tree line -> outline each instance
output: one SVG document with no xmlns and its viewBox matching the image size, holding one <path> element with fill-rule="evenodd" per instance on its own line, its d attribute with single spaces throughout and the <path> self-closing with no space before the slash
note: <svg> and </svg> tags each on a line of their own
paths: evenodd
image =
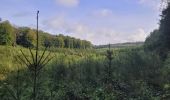
<svg viewBox="0 0 170 100">
<path fill-rule="evenodd" d="M 43 69 L 41 75 L 44 77 L 39 77 L 37 83 L 36 87 L 39 91 L 36 91 L 37 97 L 30 94 L 35 94 L 31 92 L 32 85 L 29 77 L 35 77 L 30 75 L 30 71 L 25 70 L 21 70 L 20 74 L 16 73 L 11 73 L 3 83 L 4 83 L 0 90 L 0 95 L 3 100 L 9 100 L 16 97 L 18 94 L 19 99 L 17 98 L 14 100 L 30 100 L 35 97 L 38 100 L 61 100 L 59 99 L 68 100 L 169 100 L 170 96 L 170 81 L 169 72 L 170 59 L 169 52 L 170 48 L 169 43 L 169 28 L 170 18 L 169 13 L 170 9 L 170 4 L 168 4 L 168 7 L 163 11 L 162 18 L 160 22 L 160 28 L 153 32 L 146 40 L 144 46 L 133 48 L 127 48 L 112 50 L 110 44 L 107 52 L 103 51 L 102 53 L 97 52 L 78 52 L 81 54 L 73 55 L 69 52 L 59 53 L 57 55 L 47 67 Z M 31 68 L 37 66 L 37 64 L 32 63 L 28 66 Z M 55 38 L 63 37 L 59 35 Z M 77 50 L 71 52 L 78 53 Z M 23 92 L 13 92 L 14 90 Z M 40 63 L 37 63 L 42 67 Z M 19 81 L 15 82 L 15 79 Z M 34 62 L 34 58 L 32 61 Z M 17 76 L 20 75 L 20 77 Z"/>
<path fill-rule="evenodd" d="M 15 46 L 16 45 L 20 45 L 24 47 L 29 47 L 33 48 L 35 47 L 36 35 L 36 30 L 28 27 L 15 27 L 11 25 L 9 21 L 1 21 L 0 24 L 0 45 L 11 45 Z M 73 37 L 67 36 L 61 35 L 63 34 L 56 35 L 52 35 L 48 33 L 43 31 L 39 31 L 40 38 L 39 41 L 40 46 L 45 47 L 49 47 L 66 48 L 77 48 L 82 49 L 91 48 L 92 46 L 91 42 L 87 41 L 88 40 L 83 40 L 77 39 Z"/>
<path fill-rule="evenodd" d="M 161 19 L 159 23 L 160 24 L 158 29 L 156 29 L 152 32 L 151 32 L 150 36 L 148 36 L 146 40 L 144 45 L 145 49 L 145 50 L 153 52 L 155 52 L 160 55 L 163 60 L 165 60 L 168 56 L 168 54 L 170 50 L 170 27 L 169 29 L 170 23 L 170 2 L 168 1 L 167 7 L 163 10 L 161 15 Z"/>
</svg>

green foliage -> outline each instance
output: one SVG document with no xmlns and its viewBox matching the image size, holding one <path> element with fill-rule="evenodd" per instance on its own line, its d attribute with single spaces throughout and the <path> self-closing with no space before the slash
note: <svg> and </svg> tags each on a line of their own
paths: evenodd
<svg viewBox="0 0 170 100">
<path fill-rule="evenodd" d="M 36 56 L 37 62 L 33 59 L 36 52 L 35 50 L 29 51 L 23 48 L 22 47 L 23 51 L 18 52 L 21 47 L 0 46 L 0 96 L 2 100 L 29 100 L 34 97 L 35 99 L 42 100 L 170 100 L 170 79 L 169 75 L 170 73 L 169 69 L 170 61 L 169 53 L 170 47 L 170 27 L 170 3 L 167 8 L 163 10 L 162 14 L 162 18 L 160 22 L 160 27 L 158 30 L 154 30 L 151 34 L 146 40 L 144 46 L 138 47 L 138 46 L 122 48 L 113 49 L 109 48 L 109 50 L 105 49 L 85 49 L 93 47 L 89 41 L 77 39 L 68 36 L 58 35 L 51 35 L 40 30 L 40 37 L 39 42 L 41 47 L 41 51 L 43 47 L 52 47 L 46 53 L 38 50 L 39 54 L 43 54 L 42 57 L 48 57 L 48 55 L 55 55 L 55 58 L 47 66 L 47 67 L 41 70 L 41 69 L 44 64 L 40 56 Z M 2 22 L 0 25 L 0 45 L 7 45 L 13 42 L 10 41 L 15 42 L 12 37 L 13 29 L 16 34 L 16 40 L 17 44 L 26 47 L 35 47 L 35 30 L 28 28 L 13 28 L 10 24 L 9 22 Z M 23 61 L 18 64 L 17 61 L 18 61 L 17 56 Z M 121 45 L 132 45 L 130 44 L 119 44 L 118 47 Z M 32 86 L 32 82 L 31 78 L 36 80 L 32 80 L 35 84 Z M 24 64 L 27 64 L 28 69 L 25 68 Z M 38 91 L 34 91 L 32 96 L 31 94 L 34 89 Z M 37 97 L 34 93 L 38 94 Z"/>
<path fill-rule="evenodd" d="M 148 38 L 146 39 L 145 44 L 145 48 L 151 51 L 155 51 L 154 52 L 156 51 L 162 58 L 164 60 L 166 59 L 168 52 L 170 49 L 170 27 L 169 29 L 170 23 L 170 4 L 169 2 L 167 8 L 165 8 L 162 12 L 160 23 L 160 26 L 158 30 L 154 30 Z"/>
<path fill-rule="evenodd" d="M 65 44 L 64 43 L 64 39 L 61 37 L 57 37 L 53 39 L 53 41 L 54 47 L 63 48 Z"/>
<path fill-rule="evenodd" d="M 104 69 L 105 73 L 104 72 L 105 77 L 104 80 L 106 84 L 109 84 L 113 81 L 112 76 L 113 71 L 114 71 L 112 63 L 113 57 L 113 52 L 110 47 L 110 43 L 109 46 L 109 50 L 107 50 L 106 59 L 107 57 L 107 64 L 106 64 Z"/>
<path fill-rule="evenodd" d="M 31 47 L 31 48 L 35 47 L 36 34 L 36 30 L 28 27 L 21 27 L 17 28 L 11 25 L 8 21 L 3 21 L 5 22 L 0 22 L 0 45 L 11 45 L 16 46 L 16 44 L 25 47 Z M 84 40 L 77 39 L 69 36 L 65 36 L 61 34 L 57 35 L 52 35 L 43 31 L 39 31 L 39 44 L 41 48 L 46 47 L 63 48 L 74 48 L 83 49 L 92 48 L 92 46 L 91 42 Z"/>
<path fill-rule="evenodd" d="M 155 49 L 160 47 L 160 42 L 162 41 L 159 41 L 160 35 L 161 35 L 159 31 L 160 30 L 155 30 L 149 34 L 151 35 L 146 38 L 144 46 L 146 50 L 153 51 L 158 49 Z"/>
<path fill-rule="evenodd" d="M 17 39 L 16 40 L 18 41 L 16 41 L 18 45 L 21 45 L 25 47 L 34 47 L 35 46 L 36 36 L 35 31 L 34 31 L 29 28 L 19 28 L 18 31 L 17 35 Z"/>
<path fill-rule="evenodd" d="M 160 23 L 160 25 L 159 29 L 153 31 L 150 35 L 146 40 L 144 46 L 145 47 L 145 51 L 150 52 L 154 52 L 153 55 L 151 55 L 155 58 L 149 57 L 151 58 L 147 59 L 148 61 L 147 65 L 149 65 L 147 68 L 144 69 L 148 70 L 144 73 L 144 77 L 146 81 L 147 80 L 149 84 L 149 92 L 150 94 L 150 90 L 154 91 L 154 94 L 157 93 L 158 97 L 159 98 L 153 98 L 154 95 L 152 94 L 152 99 L 161 100 L 159 99 L 167 100 L 170 98 L 169 85 L 170 81 L 169 80 L 169 64 L 170 58 L 169 60 L 170 42 L 170 27 L 169 29 L 170 23 L 170 3 L 168 2 L 167 6 L 162 12 Z M 151 61 L 155 61 L 157 63 L 155 63 Z M 148 54 L 152 54 L 153 53 L 150 53 Z M 149 55 L 145 56 L 148 57 L 148 56 Z M 150 65 L 151 63 L 153 65 Z M 151 66 L 153 67 L 148 67 Z M 148 93 L 148 88 L 147 91 Z M 151 87 L 152 85 L 152 89 Z M 155 53 L 157 54 L 154 54 Z"/>
<path fill-rule="evenodd" d="M 160 21 L 160 28 L 159 29 L 162 34 L 162 38 L 161 36 L 162 40 L 164 40 L 164 45 L 162 46 L 164 46 L 169 49 L 170 49 L 170 44 L 169 46 L 170 42 L 170 39 L 169 41 L 170 36 L 169 31 L 170 33 L 170 27 L 169 29 L 170 21 L 170 2 L 167 7 L 167 8 L 162 11 L 162 16 L 161 14 L 162 19 Z"/>
<path fill-rule="evenodd" d="M 168 71 L 169 60 L 167 59 L 166 63 L 162 63 L 159 57 L 156 53 L 147 53 L 141 48 L 127 48 L 125 49 L 119 49 L 113 50 L 112 58 L 111 63 L 112 67 L 110 76 L 112 81 L 108 85 L 103 81 L 103 77 L 106 73 L 105 69 L 107 64 L 108 64 L 108 60 L 106 56 L 107 52 L 103 53 L 96 51 L 90 50 L 92 51 L 80 50 L 72 50 L 70 49 L 58 51 L 53 52 L 56 56 L 51 63 L 47 65 L 43 71 L 42 69 L 38 83 L 39 89 L 39 94 L 37 98 L 43 100 L 43 99 L 48 100 L 52 98 L 53 100 L 60 99 L 78 99 L 82 100 L 86 99 L 103 100 L 122 100 L 126 99 L 131 100 L 159 100 L 164 97 L 165 99 L 169 94 L 169 83 L 168 79 L 169 69 Z M 31 99 L 30 95 L 32 92 L 32 87 L 29 75 L 30 74 L 25 68 L 21 66 L 20 75 L 20 79 L 22 79 L 20 86 L 21 92 L 21 98 L 24 100 Z M 6 69 L 7 73 L 1 73 L 1 75 L 6 76 L 1 82 L 6 83 L 10 86 L 13 91 L 15 91 L 16 83 L 16 73 L 15 71 L 17 66 L 20 66 L 17 63 L 11 62 L 12 58 L 11 56 L 6 64 L 9 63 L 13 64 L 13 73 L 11 68 Z M 6 98 L 11 98 L 11 96 L 8 92 L 3 85 L 1 85 L 0 94 L 3 100 Z M 28 50 L 22 50 L 26 53 L 27 57 L 31 57 L 28 52 Z M 3 46 L 2 45 L 3 51 L 10 52 L 4 49 L 8 48 Z M 10 54 L 10 56 L 17 55 L 22 55 L 17 53 Z M 1 59 L 7 59 L 5 55 Z M 16 48 L 15 52 L 16 51 L 21 48 Z M 11 47 L 9 50 L 14 48 Z M 5 66 L 5 61 L 3 63 Z M 2 53 L 3 56 L 5 53 Z M 9 53 L 6 53 L 8 56 Z"/>
<path fill-rule="evenodd" d="M 0 22 L 0 45 L 12 45 L 14 42 L 15 34 L 13 32 L 13 28 L 9 22 L 7 21 L 3 21 L 5 22 Z"/>
</svg>

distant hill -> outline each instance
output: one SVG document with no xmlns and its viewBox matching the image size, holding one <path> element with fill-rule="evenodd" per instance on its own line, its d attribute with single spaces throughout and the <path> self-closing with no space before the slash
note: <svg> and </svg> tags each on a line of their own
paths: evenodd
<svg viewBox="0 0 170 100">
<path fill-rule="evenodd" d="M 8 21 L 0 21 L 0 45 L 10 45 L 14 46 L 18 45 L 29 48 L 34 48 L 36 44 L 36 34 L 37 30 L 29 27 L 20 27 L 14 26 Z M 90 41 L 84 40 L 83 40 L 69 36 L 66 36 L 62 34 L 53 35 L 51 35 L 55 33 L 50 33 L 39 30 L 39 46 L 44 47 L 62 48 L 80 49 L 85 49 L 92 48 L 92 43 Z"/>
<path fill-rule="evenodd" d="M 141 46 L 145 43 L 143 42 L 125 42 L 127 43 L 122 43 L 110 44 L 111 46 L 111 48 L 121 48 L 128 47 Z M 95 45 L 94 48 L 108 48 L 108 45 Z"/>
</svg>

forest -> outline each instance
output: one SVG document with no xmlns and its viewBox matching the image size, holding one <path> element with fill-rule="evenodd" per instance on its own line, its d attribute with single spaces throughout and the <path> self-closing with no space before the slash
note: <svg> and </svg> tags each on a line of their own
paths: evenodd
<svg viewBox="0 0 170 100">
<path fill-rule="evenodd" d="M 9 21 L 1 21 L 0 26 L 0 30 L 1 34 L 0 39 L 0 45 L 5 45 L 14 46 L 19 45 L 27 48 L 30 47 L 32 48 L 35 47 L 36 41 L 36 30 L 28 27 L 22 27 L 12 26 Z M 39 42 L 41 46 L 42 47 L 46 47 L 63 48 L 83 48 L 81 49 L 91 48 L 92 46 L 92 45 L 89 41 L 77 39 L 69 36 L 65 36 L 61 34 L 55 35 L 51 35 L 52 33 L 51 34 L 43 31 L 39 31 L 39 36 L 40 34 Z"/>
<path fill-rule="evenodd" d="M 0 100 L 170 100 L 170 52 L 170 3 L 168 3 L 166 8 L 163 9 L 160 21 L 159 28 L 154 30 L 150 34 L 145 41 L 146 42 L 117 44 L 118 45 L 109 44 L 96 47 L 91 42 L 74 38 L 69 36 L 65 36 L 61 34 L 57 35 L 52 35 L 49 33 L 26 27 L 14 27 L 7 21 L 1 21 L 0 24 Z M 40 37 L 36 37 L 38 33 Z"/>
</svg>

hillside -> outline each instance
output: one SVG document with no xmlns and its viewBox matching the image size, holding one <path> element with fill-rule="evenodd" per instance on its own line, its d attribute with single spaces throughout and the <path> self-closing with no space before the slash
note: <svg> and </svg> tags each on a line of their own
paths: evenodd
<svg viewBox="0 0 170 100">
<path fill-rule="evenodd" d="M 12 72 L 15 72 L 18 68 L 18 66 L 20 70 L 22 69 L 26 69 L 26 67 L 23 62 L 20 61 L 19 57 L 24 57 L 21 52 L 21 50 L 23 51 L 27 58 L 31 59 L 31 54 L 28 48 L 27 48 L 20 46 L 14 46 L 16 47 L 10 46 L 4 46 L 0 45 L 0 81 L 6 79 L 6 76 Z M 86 55 L 96 54 L 94 50 L 92 49 L 87 49 L 89 50 L 83 49 L 76 49 L 60 48 L 48 48 L 48 49 L 45 54 L 46 55 L 51 52 L 51 56 L 54 56 L 54 54 L 56 58 L 53 59 L 55 59 L 65 56 L 75 57 L 75 60 L 79 58 L 81 58 Z M 39 55 L 42 55 L 45 48 L 41 48 L 40 52 L 39 50 Z M 33 54 L 35 55 L 35 51 L 36 50 L 32 49 Z"/>
<path fill-rule="evenodd" d="M 127 43 L 122 43 L 110 44 L 110 47 L 113 48 L 121 48 L 132 47 L 141 46 L 145 43 L 143 42 L 125 42 Z M 93 47 L 96 48 L 98 49 L 101 48 L 108 48 L 108 45 L 97 45 Z"/>
<path fill-rule="evenodd" d="M 20 27 L 12 26 L 10 22 L 8 21 L 0 21 L 0 45 L 7 45 L 11 46 L 19 45 L 24 47 L 31 48 L 35 47 L 36 41 L 36 30 L 28 27 Z M 90 48 L 92 47 L 92 43 L 90 41 L 78 39 L 73 37 L 67 36 L 62 35 L 64 34 L 51 35 L 55 33 L 51 33 L 45 32 L 40 30 L 39 33 L 39 40 L 40 46 L 45 47 L 63 48 L 76 48 L 83 49 Z"/>
<path fill-rule="evenodd" d="M 0 21 L 0 100 L 170 100 L 170 18 L 170 4 L 169 0 L 162 0 L 162 3 L 167 5 L 162 11 L 159 27 L 152 32 L 149 35 L 144 42 L 132 42 L 111 44 L 99 45 L 94 46 L 90 41 L 84 40 L 61 34 L 51 35 L 55 33 L 44 32 L 44 31 L 27 27 L 18 27 L 14 26 L 8 21 Z M 92 2 L 80 0 L 80 6 L 79 4 L 79 0 L 74 1 L 68 0 L 57 1 L 54 3 L 66 3 L 62 8 L 60 4 L 53 6 L 51 0 L 38 3 L 39 1 L 32 0 L 28 1 L 24 0 L 19 1 L 15 0 L 11 2 L 7 0 L 3 1 L 0 4 L 4 8 L 9 8 L 10 10 L 2 9 L 2 14 L 3 16 L 7 15 L 13 17 L 18 25 L 30 22 L 33 22 L 24 14 L 19 14 L 18 20 L 10 11 L 15 8 L 14 12 L 20 11 L 21 7 L 25 12 L 23 5 L 30 9 L 32 10 L 34 7 L 42 9 L 41 17 L 49 30 L 58 31 L 58 27 L 65 32 L 69 33 L 73 32 L 74 36 L 87 38 L 97 44 L 107 43 L 109 41 L 125 41 L 133 38 L 133 39 L 141 41 L 145 38 L 146 29 L 152 29 L 150 27 L 153 17 L 150 19 L 148 15 L 152 15 L 153 9 L 151 11 L 147 8 L 152 8 L 158 3 L 147 0 L 138 1 L 140 0 L 120 0 L 115 1 L 111 0 L 106 0 L 102 2 L 95 0 Z M 39 11 L 37 11 L 37 27 L 39 24 Z M 14 5 L 12 7 L 4 5 L 9 3 Z M 109 8 L 98 12 L 99 8 Z M 17 9 L 15 3 L 20 5 L 17 11 Z M 144 6 L 145 2 L 150 7 Z M 23 15 L 24 22 L 20 19 Z M 72 1 L 75 5 L 70 5 Z M 24 4 L 31 5 L 28 7 Z M 48 18 L 46 22 L 44 18 Z M 143 23 L 138 23 L 138 20 Z M 94 14 L 90 13 L 92 10 Z M 142 14 L 147 13 L 146 16 Z M 59 14 L 56 17 L 55 14 Z M 121 14 L 118 17 L 117 14 Z M 58 17 L 61 15 L 62 18 Z M 138 6 L 142 4 L 139 8 Z"/>
<path fill-rule="evenodd" d="M 138 47 L 128 48 L 114 49 L 112 55 L 111 51 L 106 50 L 102 50 L 102 53 L 98 52 L 98 50 L 70 49 L 59 48 L 53 50 L 52 48 L 48 50 L 45 54 L 46 55 L 52 50 L 54 51 L 50 54 L 55 56 L 42 70 L 39 78 L 37 79 L 42 83 L 38 99 L 41 100 L 47 98 L 51 98 L 50 91 L 54 97 L 54 99 L 61 99 L 74 98 L 73 100 L 77 98 L 83 99 L 84 98 L 96 99 L 97 98 L 106 98 L 106 100 L 110 98 L 115 98 L 119 99 L 123 97 L 131 99 L 136 98 L 131 95 L 132 94 L 143 99 L 144 100 L 145 96 L 143 93 L 150 91 L 146 98 L 149 98 L 153 95 L 156 99 L 160 97 L 155 94 L 158 92 L 163 92 L 163 90 L 157 90 L 158 87 L 166 90 L 169 89 L 169 84 L 163 81 L 158 81 L 167 75 L 168 70 L 166 70 L 166 67 L 160 67 L 168 64 L 163 65 L 161 60 L 158 55 L 151 53 L 145 53 L 143 49 Z M 17 91 L 16 87 L 18 83 L 20 86 L 19 91 L 23 91 L 17 95 L 27 100 L 32 93 L 31 91 L 32 87 L 32 77 L 30 74 L 30 70 L 26 67 L 24 63 L 16 60 L 17 55 L 23 57 L 22 53 L 20 51 L 21 48 L 31 62 L 31 55 L 28 49 L 21 47 L 4 46 L 0 46 L 0 83 L 4 83 L 0 85 L 0 96 L 5 100 L 7 97 L 12 99 L 13 97 L 9 94 L 9 91 Z M 107 87 L 110 82 L 115 81 L 116 83 L 114 89 L 116 90 L 111 90 Z M 43 55 L 43 51 L 39 51 L 39 55 Z M 152 85 L 152 90 L 147 88 Z M 155 74 L 159 74 L 159 77 L 155 76 Z M 20 78 L 17 83 L 17 77 L 18 77 Z M 107 73 L 116 73 L 111 75 Z M 109 61 L 112 61 L 111 66 Z M 18 75 L 18 67 L 19 69 L 19 76 Z M 114 94 L 115 91 L 119 94 Z M 73 96 L 69 97 L 71 93 Z M 34 50 L 31 51 L 35 54 Z M 6 83 L 8 85 L 2 85 Z M 163 88 L 165 85 L 167 88 Z M 112 58 L 109 57 L 110 54 Z M 158 70 L 158 68 L 162 68 Z M 114 92 L 107 92 L 112 91 Z M 149 77 L 152 76 L 152 78 Z"/>
</svg>

